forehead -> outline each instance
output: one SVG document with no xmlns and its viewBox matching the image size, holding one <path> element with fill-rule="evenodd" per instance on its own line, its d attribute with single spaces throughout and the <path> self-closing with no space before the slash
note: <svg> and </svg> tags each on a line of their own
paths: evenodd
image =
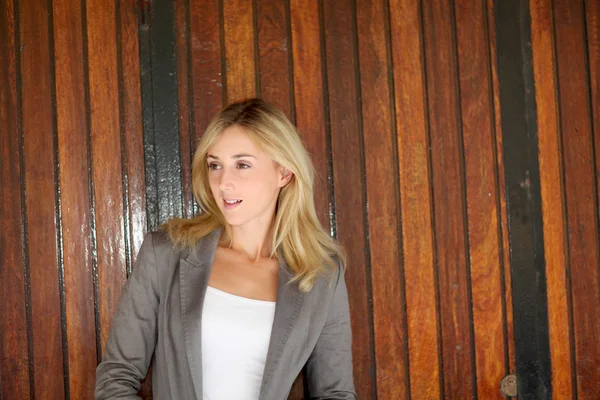
<svg viewBox="0 0 600 400">
<path fill-rule="evenodd" d="M 208 153 L 218 156 L 219 158 L 231 156 L 242 153 L 248 153 L 257 156 L 262 155 L 262 151 L 250 137 L 246 130 L 239 126 L 235 125 L 227 128 L 219 134 L 215 143 L 209 148 Z"/>
</svg>

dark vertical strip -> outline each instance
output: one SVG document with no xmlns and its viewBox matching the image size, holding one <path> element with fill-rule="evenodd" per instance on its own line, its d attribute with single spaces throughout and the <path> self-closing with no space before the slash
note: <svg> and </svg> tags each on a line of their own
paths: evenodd
<svg viewBox="0 0 600 400">
<path fill-rule="evenodd" d="M 452 60 L 455 66 L 454 83 L 456 90 L 456 99 L 457 131 L 459 141 L 458 145 L 459 171 L 462 189 L 461 194 L 461 201 L 463 216 L 463 228 L 467 292 L 468 308 L 468 320 L 471 321 L 469 332 L 470 338 L 471 366 L 471 377 L 472 399 L 478 399 L 476 358 L 475 337 L 475 330 L 473 306 L 472 283 L 471 258 L 470 250 L 471 246 L 469 232 L 467 183 L 466 172 L 465 146 L 463 126 L 463 121 L 462 98 L 460 80 L 460 72 L 456 12 L 456 0 L 452 0 L 450 10 L 451 10 L 450 21 L 452 37 Z"/>
<path fill-rule="evenodd" d="M 423 1 L 419 0 L 419 11 L 420 29 L 419 33 L 421 41 L 423 92 L 425 108 L 425 119 L 428 155 L 428 182 L 430 190 L 431 208 L 431 224 L 432 240 L 434 256 L 434 281 L 435 293 L 436 315 L 436 330 L 437 335 L 439 390 L 440 398 L 444 398 L 444 393 L 445 385 L 444 378 L 443 349 L 441 319 L 440 300 L 440 288 L 438 242 L 436 227 L 436 214 L 433 169 L 432 142 L 430 120 L 431 116 L 430 111 L 431 107 L 429 97 L 427 67 L 428 63 L 427 54 L 427 48 L 425 28 L 425 21 Z"/>
<path fill-rule="evenodd" d="M 227 105 L 229 100 L 227 94 L 228 93 L 227 86 L 227 69 L 226 60 L 225 37 L 225 28 L 224 5 L 223 0 L 218 0 L 219 18 L 219 29 L 220 35 L 219 39 L 220 43 L 221 70 L 222 94 L 223 106 Z"/>
<path fill-rule="evenodd" d="M 324 13 L 323 0 L 319 0 L 319 24 L 322 73 L 324 119 L 326 138 L 327 166 L 327 181 L 329 197 L 329 216 L 330 236 L 337 239 L 337 223 L 335 202 L 335 198 L 332 151 L 331 124 L 329 93 L 328 74 L 326 50 L 325 29 Z"/>
<path fill-rule="evenodd" d="M 259 42 L 258 13 L 257 0 L 252 0 L 252 13 L 253 19 L 252 23 L 253 33 L 253 41 L 252 39 L 254 53 L 255 83 L 255 97 L 262 97 L 261 92 L 261 78 L 260 65 Z"/>
<path fill-rule="evenodd" d="M 397 207 L 397 219 L 396 232 L 398 243 L 398 249 L 397 259 L 401 261 L 398 265 L 401 292 L 400 294 L 400 305 L 402 313 L 399 317 L 401 319 L 403 328 L 402 332 L 404 337 L 403 346 L 404 359 L 402 361 L 405 367 L 404 386 L 404 399 L 411 400 L 410 385 L 410 368 L 408 339 L 408 319 L 406 295 L 406 278 L 404 264 L 404 244 L 402 232 L 403 218 L 399 162 L 394 162 L 395 190 L 395 195 Z M 392 134 L 393 152 L 393 159 L 399 161 L 398 137 L 395 89 L 392 37 L 390 9 L 390 5 L 389 0 L 383 0 L 384 28 L 386 45 L 388 77 L 389 97 L 391 124 L 390 129 Z"/>
<path fill-rule="evenodd" d="M 376 400 L 378 395 L 377 390 L 377 375 L 375 345 L 375 338 L 373 312 L 373 298 L 371 264 L 372 259 L 371 254 L 368 201 L 367 194 L 367 181 L 365 159 L 365 150 L 362 107 L 361 78 L 360 63 L 359 61 L 357 9 L 356 0 L 352 0 L 351 5 L 352 41 L 352 45 L 355 74 L 356 98 L 355 110 L 357 117 L 358 142 L 360 158 L 360 166 L 362 185 L 361 198 L 365 208 L 362 210 L 364 237 L 364 248 L 365 250 L 364 259 L 366 270 L 366 284 L 368 304 L 369 305 L 367 314 L 370 332 L 369 339 L 369 343 L 370 359 L 374 361 L 370 365 L 372 395 L 372 399 Z"/>
<path fill-rule="evenodd" d="M 140 62 L 140 73 L 143 125 L 143 136 L 144 156 L 147 226 L 148 232 L 156 229 L 159 224 L 158 205 L 157 172 L 154 126 L 153 93 L 153 82 L 151 52 L 151 31 L 150 20 L 152 11 L 149 2 L 143 0 L 141 12 L 141 20 L 139 34 Z"/>
<path fill-rule="evenodd" d="M 532 58 L 529 1 L 523 0 L 519 2 L 495 2 L 495 15 L 497 38 L 497 57 L 499 77 L 504 158 L 508 209 L 510 229 L 511 262 L 517 374 L 518 378 L 518 395 L 520 400 L 537 399 L 550 399 L 552 394 L 547 301 L 539 168 L 538 156 L 536 110 Z"/>
<path fill-rule="evenodd" d="M 500 269 L 500 283 L 502 293 L 506 293 L 505 270 L 503 243 L 504 243 L 502 228 L 501 201 L 501 192 L 499 170 L 497 164 L 494 170 L 494 186 L 496 190 L 495 196 L 496 200 L 496 215 L 498 227 L 497 236 L 498 234 L 498 247 L 500 250 L 498 253 Z M 498 152 L 495 144 L 498 142 L 498 133 L 496 129 L 496 117 L 494 104 L 493 77 L 491 47 L 488 46 L 488 75 L 490 84 L 488 89 L 490 98 L 491 123 L 490 127 L 493 142 L 492 151 L 494 160 L 498 160 Z M 503 340 L 505 369 L 504 371 L 505 375 L 510 373 L 509 349 L 508 336 L 508 327 L 506 318 L 507 312 L 506 298 L 503 294 L 501 297 Z M 485 34 L 487 39 L 491 44 L 491 34 L 487 16 L 488 16 L 488 0 L 481 0 L 486 17 L 485 22 Z"/>
<path fill-rule="evenodd" d="M 163 223 L 171 217 L 183 215 L 183 202 L 179 131 L 179 120 L 177 86 L 177 65 L 175 47 L 175 18 L 173 2 L 163 1 L 153 2 L 153 7 L 150 18 L 150 49 L 152 72 L 152 78 L 154 134 L 156 157 L 156 171 L 158 202 L 158 223 Z"/>
<path fill-rule="evenodd" d="M 125 248 L 126 276 L 130 276 L 132 269 L 132 257 L 130 213 L 128 171 L 128 164 L 126 134 L 126 127 L 124 103 L 124 80 L 122 50 L 121 6 L 121 0 L 115 0 L 116 45 L 117 53 L 118 98 L 120 137 L 122 185 L 123 189 L 122 193 L 123 209 L 124 239 Z"/>
<path fill-rule="evenodd" d="M 192 48 L 191 12 L 190 5 L 190 0 L 184 0 L 184 8 L 186 11 L 186 48 L 187 70 L 188 76 L 187 78 L 188 86 L 187 98 L 189 114 L 189 123 L 190 159 L 193 160 L 193 156 L 195 152 L 197 135 L 195 123 L 194 92 Z M 192 212 L 191 217 L 197 214 L 199 210 L 199 207 L 194 196 L 193 187 L 192 188 L 191 208 Z"/>
<path fill-rule="evenodd" d="M 84 84 L 86 119 L 86 134 L 87 148 L 88 170 L 88 190 L 90 209 L 90 222 L 92 274 L 94 305 L 94 311 L 96 338 L 96 353 L 98 363 L 101 361 L 102 355 L 101 321 L 100 316 L 99 282 L 96 219 L 95 207 L 94 186 L 93 155 L 91 127 L 91 107 L 89 77 L 88 35 L 87 28 L 87 0 L 82 0 L 82 5 L 81 9 L 82 15 L 83 55 L 84 73 Z"/>
<path fill-rule="evenodd" d="M 285 21 L 286 31 L 286 39 L 288 59 L 288 76 L 289 96 L 290 114 L 289 116 L 292 123 L 296 126 L 296 104 L 295 100 L 294 77 L 294 68 L 292 35 L 291 16 L 291 11 L 290 0 L 284 0 Z"/>
<path fill-rule="evenodd" d="M 55 63 L 54 20 L 52 0 L 48 0 L 48 34 L 50 62 L 50 84 L 52 112 L 53 160 L 54 188 L 55 208 L 56 230 L 56 249 L 59 292 L 61 326 L 62 344 L 63 368 L 63 379 L 65 399 L 70 399 L 70 388 L 69 365 L 66 304 L 63 241 L 62 214 L 60 171 L 60 163 L 58 137 L 57 108 L 56 79 L 55 80 L 56 68 Z"/>
</svg>

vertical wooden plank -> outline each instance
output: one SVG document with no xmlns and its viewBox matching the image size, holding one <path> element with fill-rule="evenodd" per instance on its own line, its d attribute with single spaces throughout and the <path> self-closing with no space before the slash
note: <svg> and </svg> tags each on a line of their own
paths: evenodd
<svg viewBox="0 0 600 400">
<path fill-rule="evenodd" d="M 426 55 L 427 86 L 429 105 L 429 118 L 431 141 L 436 249 L 438 274 L 440 319 L 442 342 L 444 396 L 448 398 L 470 398 L 476 395 L 476 390 L 471 313 L 470 285 L 466 215 L 464 169 L 459 92 L 457 78 L 458 68 L 455 50 L 454 14 L 451 3 L 443 1 L 423 2 Z"/>
<path fill-rule="evenodd" d="M 177 70 L 178 104 L 180 139 L 180 145 L 183 204 L 184 217 L 190 218 L 194 214 L 191 171 L 192 151 L 191 146 L 194 133 L 193 127 L 192 96 L 191 67 L 190 14 L 190 6 L 189 1 L 179 1 L 174 3 Z"/>
<path fill-rule="evenodd" d="M 52 79 L 51 72 L 49 40 L 50 35 L 48 2 L 25 0 L 19 2 L 21 58 L 21 75 L 22 121 L 25 157 L 25 172 L 27 223 L 28 229 L 28 253 L 30 265 L 36 267 L 30 269 L 33 342 L 33 355 L 35 390 L 35 398 L 45 398 L 50 394 L 55 398 L 64 398 L 64 394 L 62 339 L 60 313 L 60 298 L 58 276 L 56 209 L 54 170 L 56 161 L 54 152 L 53 129 Z"/>
<path fill-rule="evenodd" d="M 499 198 L 503 196 L 503 192 L 499 191 L 496 165 L 493 111 L 493 94 L 490 69 L 486 0 L 477 1 L 457 0 L 455 5 L 461 110 L 466 182 L 469 249 L 471 272 L 472 300 L 476 366 L 477 398 L 490 399 L 498 396 L 498 384 L 504 376 L 507 367 L 504 316 L 502 304 L 503 256 L 501 249 L 501 242 Z"/>
<path fill-rule="evenodd" d="M 292 38 L 294 89 L 294 102 L 297 106 L 295 113 L 296 124 L 300 134 L 312 158 L 316 173 L 315 180 L 315 203 L 319 218 L 324 227 L 330 229 L 330 202 L 331 194 L 329 186 L 329 174 L 328 159 L 330 154 L 326 129 L 326 123 L 324 89 L 326 84 L 324 80 L 325 67 L 322 62 L 322 56 L 326 50 L 321 46 L 321 35 L 319 9 L 319 3 L 312 0 L 290 0 L 290 7 Z"/>
<path fill-rule="evenodd" d="M 438 333 L 438 316 L 436 311 L 435 262 L 434 236 L 432 216 L 431 179 L 428 132 L 424 58 L 420 3 L 409 0 L 390 0 L 390 22 L 394 71 L 394 90 L 400 186 L 402 223 L 403 264 L 405 279 L 408 339 L 410 399 L 440 399 L 440 369 Z"/>
<path fill-rule="evenodd" d="M 93 151 L 92 162 L 95 216 L 96 245 L 100 315 L 101 347 L 107 338 L 114 312 L 122 291 L 126 276 L 121 159 L 120 124 L 119 118 L 115 2 L 99 0 L 86 0 L 87 46 L 89 86 L 91 146 Z"/>
<path fill-rule="evenodd" d="M 255 66 L 255 48 L 252 0 L 223 0 L 225 54 L 226 60 L 227 94 L 227 102 L 229 103 L 256 96 L 257 84 Z"/>
<path fill-rule="evenodd" d="M 292 85 L 290 74 L 291 68 L 290 63 L 290 45 L 288 41 L 289 20 L 287 16 L 289 11 L 286 1 L 256 1 L 256 7 L 258 31 L 258 53 L 259 61 L 260 93 L 262 98 L 273 103 L 285 113 L 288 118 L 294 120 L 291 89 Z"/>
<path fill-rule="evenodd" d="M 571 284 L 576 361 L 577 395 L 582 398 L 594 398 L 600 390 L 600 382 L 597 378 L 600 361 L 600 352 L 597 345 L 597 339 L 600 335 L 600 295 L 598 267 L 600 260 L 598 245 L 598 223 L 597 194 L 595 189 L 593 144 L 589 96 L 588 75 L 586 69 L 585 28 L 582 1 L 571 1 L 555 0 L 554 5 L 554 23 L 556 39 L 556 48 L 560 119 L 562 135 L 563 162 L 567 211 L 567 231 L 569 268 Z"/>
<path fill-rule="evenodd" d="M 125 176 L 127 185 L 127 197 L 129 216 L 130 265 L 135 264 L 135 258 L 140 248 L 146 229 L 144 159 L 140 77 L 140 59 L 138 31 L 139 13 L 138 2 L 119 2 L 120 12 L 120 32 L 119 45 L 121 66 L 119 79 L 121 98 L 121 132 L 124 140 L 122 144 L 126 166 Z"/>
<path fill-rule="evenodd" d="M 221 40 L 225 39 L 221 37 L 220 12 L 221 14 L 220 3 L 210 0 L 190 1 L 190 17 L 192 64 L 192 77 L 190 83 L 193 87 L 193 110 L 195 138 L 200 138 L 214 114 L 224 105 L 224 95 L 222 69 L 221 59 L 225 57 L 221 49 Z"/>
<path fill-rule="evenodd" d="M 21 133 L 19 129 L 19 120 L 18 69 L 17 48 L 19 41 L 16 13 L 18 12 L 13 1 L 5 1 L 0 8 L 0 49 L 0 99 L 0 119 L 2 123 L 0 138 L 0 217 L 3 222 L 0 237 L 0 257 L 2 264 L 0 271 L 0 292 L 3 300 L 0 310 L 0 399 L 19 398 L 29 398 L 34 394 L 30 392 L 30 377 L 28 354 L 28 341 L 26 286 L 25 275 L 28 268 L 23 252 L 26 235 L 24 228 L 22 196 L 24 173 L 21 167 Z"/>
<path fill-rule="evenodd" d="M 391 97 L 389 56 L 386 35 L 388 21 L 383 2 L 359 0 L 357 4 L 358 41 L 362 102 L 364 153 L 366 164 L 367 192 L 371 266 L 375 352 L 376 359 L 377 397 L 383 399 L 408 399 L 408 383 L 406 312 L 404 293 L 404 280 L 400 268 L 400 233 L 399 197 L 397 169 L 397 148 L 395 126 Z M 390 180 L 390 171 L 395 171 L 394 178 Z"/>
<path fill-rule="evenodd" d="M 494 0 L 487 0 L 487 9 L 489 45 L 491 68 L 494 110 L 496 158 L 496 164 L 498 179 L 499 206 L 500 212 L 501 229 L 502 267 L 503 279 L 502 283 L 503 291 L 503 304 L 505 319 L 505 333 L 507 345 L 506 347 L 508 362 L 505 372 L 506 374 L 516 371 L 513 316 L 511 276 L 508 214 L 506 198 L 506 188 L 504 164 L 503 143 L 502 145 L 503 138 L 499 90 L 496 37 L 496 30 L 494 14 Z M 518 398 L 514 395 L 513 399 Z"/>
<path fill-rule="evenodd" d="M 370 250 L 366 235 L 366 203 L 364 175 L 364 151 L 361 136 L 361 124 L 359 96 L 356 45 L 356 31 L 353 1 L 346 0 L 333 3 L 328 1 L 323 2 L 330 113 L 336 224 L 337 237 L 348 253 L 348 269 L 346 275 L 352 319 L 353 339 L 354 375 L 358 398 L 372 398 L 376 396 L 376 383 L 373 374 L 375 367 L 371 310 L 369 306 L 371 295 L 369 278 L 370 270 Z"/>
<path fill-rule="evenodd" d="M 568 296 L 569 285 L 566 260 L 568 251 L 566 241 L 565 226 L 564 183 L 562 177 L 562 167 L 560 133 L 558 123 L 558 100 L 556 96 L 555 61 L 553 35 L 552 8 L 549 0 L 532 0 L 530 4 L 531 16 L 533 60 L 538 121 L 538 142 L 540 166 L 540 176 L 544 233 L 544 249 L 546 260 L 550 349 L 552 366 L 552 387 L 554 396 L 563 399 L 572 399 L 575 382 L 571 379 L 574 375 L 571 354 L 572 339 L 569 326 L 571 319 Z"/>
<path fill-rule="evenodd" d="M 59 157 L 61 164 L 60 182 L 61 186 L 62 221 L 63 241 L 67 244 L 64 248 L 65 288 L 67 320 L 66 319 L 69 350 L 69 385 L 71 398 L 89 398 L 93 396 L 97 355 L 96 352 L 94 306 L 93 292 L 90 232 L 90 206 L 88 193 L 86 104 L 81 99 L 85 98 L 83 55 L 82 13 L 81 2 L 77 0 L 54 0 L 53 7 L 55 55 L 56 65 L 60 66 L 56 71 L 56 98 Z"/>
</svg>

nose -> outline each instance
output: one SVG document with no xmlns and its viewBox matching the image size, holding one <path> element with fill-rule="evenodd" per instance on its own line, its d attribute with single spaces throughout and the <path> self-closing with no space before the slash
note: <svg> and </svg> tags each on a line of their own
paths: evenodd
<svg viewBox="0 0 600 400">
<path fill-rule="evenodd" d="M 229 191 L 233 189 L 234 185 L 231 172 L 229 171 L 225 168 L 224 168 L 220 171 L 219 184 L 219 189 L 222 191 Z"/>
</svg>

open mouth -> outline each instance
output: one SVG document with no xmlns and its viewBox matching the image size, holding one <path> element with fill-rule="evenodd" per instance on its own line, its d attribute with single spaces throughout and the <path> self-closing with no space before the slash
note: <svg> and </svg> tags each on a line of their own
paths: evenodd
<svg viewBox="0 0 600 400">
<path fill-rule="evenodd" d="M 235 199 L 223 199 L 224 203 L 224 207 L 227 209 L 232 209 L 238 206 L 242 201 L 243 200 Z"/>
</svg>

